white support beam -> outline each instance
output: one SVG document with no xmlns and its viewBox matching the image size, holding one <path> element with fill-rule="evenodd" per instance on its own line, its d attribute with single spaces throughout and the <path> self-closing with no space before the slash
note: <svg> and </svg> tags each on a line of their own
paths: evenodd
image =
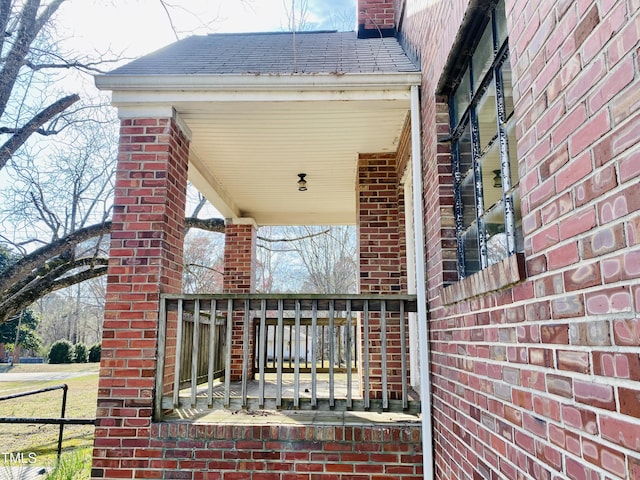
<svg viewBox="0 0 640 480">
<path fill-rule="evenodd" d="M 420 110 L 419 87 L 414 85 L 411 89 L 411 134 L 414 220 L 415 252 L 415 265 L 417 293 L 419 350 L 420 354 L 420 389 L 422 421 L 423 470 L 425 479 L 433 480 L 433 441 L 432 437 L 430 355 L 427 313 L 424 226 L 422 171 Z"/>
<path fill-rule="evenodd" d="M 224 218 L 235 218 L 241 216 L 241 212 L 229 194 L 224 189 L 213 175 L 210 174 L 208 169 L 202 166 L 202 162 L 192 148 L 190 152 L 190 163 L 188 172 L 189 180 L 205 197 Z"/>
</svg>

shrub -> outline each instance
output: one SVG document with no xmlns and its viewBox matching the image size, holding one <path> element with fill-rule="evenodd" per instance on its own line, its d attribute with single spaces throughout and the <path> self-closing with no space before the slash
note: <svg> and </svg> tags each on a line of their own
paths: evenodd
<svg viewBox="0 0 640 480">
<path fill-rule="evenodd" d="M 53 364 L 72 363 L 73 359 L 73 354 L 74 350 L 73 346 L 69 341 L 65 340 L 59 340 L 53 343 L 49 352 L 49 363 Z"/>
<path fill-rule="evenodd" d="M 93 345 L 92 345 L 89 350 L 88 359 L 89 362 L 99 362 L 101 357 L 101 343 L 97 343 Z"/>
<path fill-rule="evenodd" d="M 86 363 L 88 359 L 88 350 L 87 346 L 83 343 L 77 343 L 74 348 L 74 355 L 75 353 L 74 362 L 77 363 Z"/>
</svg>

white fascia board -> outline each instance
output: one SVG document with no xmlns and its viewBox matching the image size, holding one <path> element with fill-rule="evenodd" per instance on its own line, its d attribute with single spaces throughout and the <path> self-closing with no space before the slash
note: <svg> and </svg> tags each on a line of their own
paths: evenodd
<svg viewBox="0 0 640 480">
<path fill-rule="evenodd" d="M 184 92 L 124 91 L 113 91 L 111 105 L 119 109 L 118 114 L 120 118 L 133 118 L 143 116 L 166 116 L 162 114 L 171 108 L 182 109 L 188 106 L 233 102 L 265 102 L 269 103 L 286 102 L 317 102 L 350 101 L 366 102 L 375 101 L 385 101 L 402 102 L 408 109 L 410 104 L 410 90 L 382 90 L 318 91 L 285 91 L 219 92 L 204 91 Z"/>
<path fill-rule="evenodd" d="M 113 91 L 111 105 L 118 108 L 118 118 L 164 117 L 165 113 L 173 109 L 184 112 L 192 108 L 205 108 L 205 106 L 233 102 L 242 103 L 316 102 L 345 102 L 349 101 L 362 102 L 372 102 L 377 101 L 400 102 L 408 109 L 410 105 L 410 90 L 351 91 L 321 91 L 257 92 L 162 92 L 140 91 Z"/>
<path fill-rule="evenodd" d="M 119 118 L 134 118 L 142 116 L 165 116 L 170 109 L 179 105 L 224 102 L 276 102 L 327 101 L 374 101 L 381 100 L 406 102 L 408 108 L 410 101 L 410 88 L 420 84 L 420 73 L 406 73 L 355 74 L 275 75 L 184 75 L 152 76 L 108 75 L 94 77 L 99 89 L 112 91 L 112 105 L 118 108 Z"/>
<path fill-rule="evenodd" d="M 420 85 L 421 79 L 420 72 L 413 72 L 401 73 L 349 73 L 343 74 L 333 73 L 303 74 L 259 74 L 185 75 L 102 75 L 94 77 L 97 88 L 101 90 L 119 91 L 123 90 L 186 91 L 202 90 L 209 91 L 215 90 L 222 91 L 301 90 L 382 89 L 407 89 L 413 85 Z"/>
</svg>

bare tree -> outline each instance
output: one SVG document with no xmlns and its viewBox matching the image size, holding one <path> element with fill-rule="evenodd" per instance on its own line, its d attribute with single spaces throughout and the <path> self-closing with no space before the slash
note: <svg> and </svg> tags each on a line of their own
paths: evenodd
<svg viewBox="0 0 640 480">
<path fill-rule="evenodd" d="M 79 94 L 65 92 L 55 73 L 72 69 L 84 72 L 96 72 L 108 61 L 103 58 L 92 61 L 59 50 L 53 18 L 66 0 L 0 0 L 0 24 L 3 29 L 0 39 L 0 171 L 4 177 L 0 218 L 2 229 L 0 241 L 20 257 L 5 269 L 0 280 L 0 323 L 6 321 L 44 295 L 105 274 L 107 262 L 105 248 L 111 225 L 109 221 L 113 181 L 116 138 L 113 119 L 103 117 L 104 106 L 81 102 Z M 222 231 L 222 219 L 187 219 L 188 227 Z M 180 5 L 158 0 L 171 18 L 171 9 Z M 35 139 L 56 139 L 44 143 Z"/>
<path fill-rule="evenodd" d="M 91 224 L 103 222 L 110 216 L 111 200 L 114 184 L 114 167 L 117 150 L 114 139 L 117 138 L 116 121 L 114 117 L 106 117 L 105 113 L 112 114 L 111 110 L 98 109 L 91 113 L 92 120 L 74 124 L 63 134 L 45 146 L 38 144 L 38 149 L 26 147 L 20 154 L 20 161 L 11 166 L 6 174 L 11 180 L 10 185 L 0 194 L 3 200 L 0 210 L 0 222 L 5 225 L 11 224 L 14 233 L 13 238 L 3 238 L 14 245 L 18 244 L 17 234 L 24 242 L 48 243 L 59 239 Z M 104 117 L 100 122 L 96 120 L 100 115 Z"/>
<path fill-rule="evenodd" d="M 183 288 L 186 293 L 218 293 L 222 291 L 223 281 L 223 257 L 222 252 L 224 251 L 223 238 L 219 235 L 212 235 L 208 232 L 198 231 L 190 231 L 185 239 L 184 258 Z"/>
<path fill-rule="evenodd" d="M 68 303 L 65 295 L 60 295 L 56 293 L 39 299 L 33 304 L 32 308 L 38 317 L 42 319 L 38 329 L 38 333 L 45 347 L 60 339 L 66 339 L 69 322 L 69 318 L 73 304 Z"/>
<path fill-rule="evenodd" d="M 356 291 L 357 285 L 357 266 L 355 232 L 355 228 L 344 226 L 331 226 L 325 235 L 309 235 L 322 229 L 324 227 L 302 227 L 302 231 L 309 236 L 303 241 L 298 242 L 298 253 L 307 270 L 308 277 L 306 282 L 308 290 L 320 293 L 352 293 Z"/>
<path fill-rule="evenodd" d="M 72 68 L 87 71 L 96 71 L 106 60 L 91 61 L 60 52 L 52 38 L 53 28 L 52 19 L 65 0 L 53 0 L 46 2 L 39 0 L 27 0 L 19 1 L 1 0 L 0 5 L 0 27 L 2 31 L 0 38 L 0 136 L 0 171 L 4 168 L 20 148 L 25 145 L 32 136 L 37 135 L 46 137 L 58 134 L 75 121 L 73 106 L 81 99 L 77 93 L 66 93 L 61 90 L 48 88 L 53 72 Z"/>
<path fill-rule="evenodd" d="M 353 31 L 356 25 L 356 10 L 355 6 L 352 8 L 348 8 L 341 10 L 337 10 L 329 9 L 327 12 L 327 24 L 331 26 L 331 28 L 341 31 Z"/>
<path fill-rule="evenodd" d="M 6 269 L 0 279 L 0 324 L 44 295 L 104 275 L 107 269 L 107 249 L 111 224 L 108 220 L 111 211 L 116 151 L 114 122 L 106 122 L 90 124 L 76 124 L 48 149 L 49 157 L 37 160 L 27 157 L 18 165 L 12 165 L 8 171 L 12 178 L 11 185 L 1 193 L 0 223 L 6 232 L 13 231 L 13 237 L 4 236 L 3 241 L 23 256 Z M 186 227 L 221 232 L 224 225 L 221 219 L 208 219 L 188 218 Z M 80 324 L 80 317 L 66 316 L 75 325 Z M 199 202 L 194 212 L 199 212 L 203 205 Z M 43 245 L 35 250 L 29 248 L 35 244 Z M 63 337 L 73 339 L 73 335 Z"/>
<path fill-rule="evenodd" d="M 103 317 L 104 291 L 104 284 L 103 277 L 87 281 L 70 288 L 49 294 L 37 300 L 31 307 L 41 320 L 38 326 L 38 333 L 45 347 L 61 339 L 76 340 L 83 343 L 90 344 L 97 343 L 101 337 L 101 326 Z"/>
<path fill-rule="evenodd" d="M 355 228 L 347 226 L 300 226 L 292 227 L 273 228 L 268 230 L 262 230 L 259 239 L 263 250 L 270 256 L 288 254 L 287 258 L 282 258 L 278 261 L 284 264 L 300 263 L 303 268 L 299 269 L 303 277 L 300 282 L 304 290 L 315 293 L 350 293 L 356 291 L 357 283 L 357 269 Z M 287 280 L 291 285 L 296 279 L 289 275 Z"/>
<path fill-rule="evenodd" d="M 23 256 L 6 269 L 0 281 L 0 323 L 7 320 L 39 298 L 47 294 L 104 275 L 107 270 L 107 247 L 109 238 L 115 159 L 117 155 L 115 122 L 77 123 L 48 147 L 46 159 L 39 150 L 39 158 L 27 156 L 29 149 L 25 149 L 20 163 L 12 165 L 7 172 L 12 178 L 11 185 L 1 193 L 0 223 L 7 232 L 13 232 L 12 238 L 4 234 L 1 240 Z M 222 219 L 208 219 L 188 218 L 187 227 L 220 232 L 224 227 Z M 76 325 L 80 323 L 79 315 L 66 317 Z M 196 207 L 196 213 L 203 207 L 200 202 Z M 36 244 L 42 245 L 34 251 L 31 247 Z M 74 339 L 72 334 L 64 338 Z M 81 305 L 78 299 L 76 309 Z"/>
<path fill-rule="evenodd" d="M 222 2 L 207 2 L 205 12 L 198 12 L 190 9 L 189 3 L 182 0 L 157 0 L 164 11 L 169 25 L 177 41 L 187 35 L 192 35 L 194 31 L 201 32 L 211 32 L 221 20 L 219 13 L 218 8 Z M 254 0 L 239 0 L 239 3 L 249 6 Z M 190 26 L 186 29 L 182 28 L 178 25 L 182 23 Z"/>
<path fill-rule="evenodd" d="M 308 0 L 283 0 L 283 5 L 285 9 L 287 21 L 286 30 L 292 32 L 297 32 L 310 30 L 313 26 L 309 21 L 309 4 Z"/>
<path fill-rule="evenodd" d="M 86 242 L 105 237 L 110 233 L 111 222 L 107 221 L 80 229 L 75 232 L 48 244 L 24 256 L 8 268 L 0 279 L 0 324 L 6 321 L 37 300 L 47 294 L 105 274 L 107 270 L 107 259 L 103 256 L 76 256 L 76 248 Z M 204 219 L 194 218 L 186 218 L 186 225 L 190 228 L 197 228 L 217 232 L 224 232 L 224 220 L 217 218 Z"/>
<path fill-rule="evenodd" d="M 262 255 L 268 257 L 279 256 L 277 262 L 288 267 L 286 271 L 286 285 L 300 284 L 300 289 L 310 293 L 354 293 L 357 288 L 357 265 L 355 228 L 348 226 L 297 226 L 295 227 L 273 227 L 268 229 L 262 228 L 258 238 L 262 247 Z M 339 356 L 348 349 L 354 348 L 353 338 L 349 344 L 345 326 L 334 326 L 334 331 L 330 333 L 331 338 L 338 338 L 343 348 L 335 349 L 333 361 L 337 366 L 345 360 Z M 314 334 L 315 348 L 329 358 L 329 344 L 322 332 L 322 326 Z M 269 279 L 274 283 L 280 283 L 277 277 L 283 273 L 274 268 Z M 297 263 L 302 266 L 297 272 L 290 267 Z"/>
</svg>

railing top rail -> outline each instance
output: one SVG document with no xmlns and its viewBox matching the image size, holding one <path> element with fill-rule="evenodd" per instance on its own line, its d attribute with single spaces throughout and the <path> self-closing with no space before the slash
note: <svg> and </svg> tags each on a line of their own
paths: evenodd
<svg viewBox="0 0 640 480">
<path fill-rule="evenodd" d="M 383 300 L 392 301 L 394 300 L 413 301 L 417 299 L 417 295 L 403 294 L 341 294 L 287 293 L 265 294 L 255 293 L 251 294 L 233 293 L 222 293 L 218 294 L 162 294 L 160 298 L 171 299 L 193 300 L 198 299 L 203 300 L 210 300 L 247 299 L 252 300 L 269 299 L 276 300 L 280 299 L 299 300 L 369 300 L 379 301 Z"/>
<path fill-rule="evenodd" d="M 383 304 L 386 311 L 393 312 L 402 309 L 406 312 L 417 312 L 417 299 L 416 295 L 396 294 L 275 294 L 230 294 L 164 294 L 161 298 L 165 301 L 169 310 L 175 309 L 178 302 L 182 300 L 186 304 L 194 304 L 196 300 L 200 302 L 200 310 L 207 310 L 207 303 L 216 300 L 218 309 L 225 309 L 225 302 L 232 301 L 234 309 L 243 308 L 246 302 L 252 310 L 260 309 L 264 300 L 268 310 L 278 310 L 281 303 L 283 311 L 294 311 L 298 302 L 302 310 L 312 310 L 314 301 L 318 311 L 325 311 L 330 309 L 332 304 L 335 311 L 344 311 L 349 309 L 354 312 L 366 310 L 373 311 L 380 311 Z"/>
</svg>

